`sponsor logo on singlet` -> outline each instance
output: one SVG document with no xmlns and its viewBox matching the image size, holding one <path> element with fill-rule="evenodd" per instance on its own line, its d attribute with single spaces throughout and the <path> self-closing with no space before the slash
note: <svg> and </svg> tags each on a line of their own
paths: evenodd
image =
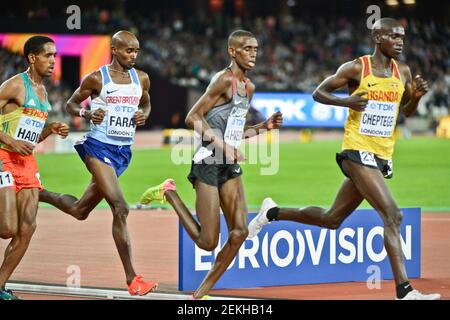
<svg viewBox="0 0 450 320">
<path fill-rule="evenodd" d="M 35 145 L 39 142 L 40 136 L 44 128 L 47 117 L 47 113 L 42 111 L 30 108 L 25 108 L 22 112 L 22 114 L 18 122 L 14 135 L 14 139 L 28 142 Z"/>
</svg>

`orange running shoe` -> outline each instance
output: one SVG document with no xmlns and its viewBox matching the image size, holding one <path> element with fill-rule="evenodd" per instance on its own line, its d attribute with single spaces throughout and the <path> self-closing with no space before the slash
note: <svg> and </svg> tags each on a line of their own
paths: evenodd
<svg viewBox="0 0 450 320">
<path fill-rule="evenodd" d="M 156 289 L 158 285 L 158 283 L 149 281 L 149 282 L 144 281 L 143 277 L 140 275 L 136 275 L 128 287 L 128 292 L 132 295 L 136 295 L 143 296 Z"/>
</svg>

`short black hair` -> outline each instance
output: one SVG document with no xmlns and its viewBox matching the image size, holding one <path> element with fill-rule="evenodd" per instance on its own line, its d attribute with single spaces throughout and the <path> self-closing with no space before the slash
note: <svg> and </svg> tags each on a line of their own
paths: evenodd
<svg viewBox="0 0 450 320">
<path fill-rule="evenodd" d="M 229 35 L 228 42 L 228 46 L 231 46 L 233 41 L 238 38 L 243 37 L 256 38 L 253 33 L 250 32 L 245 30 L 235 30 Z"/>
<path fill-rule="evenodd" d="M 28 55 L 31 53 L 36 55 L 40 53 L 42 51 L 45 44 L 51 42 L 49 43 L 54 43 L 54 40 L 46 36 L 33 36 L 27 40 L 24 45 L 24 50 L 23 50 L 25 58 L 26 58 L 27 62 L 29 62 Z"/>
<path fill-rule="evenodd" d="M 380 32 L 384 30 L 399 26 L 402 27 L 402 24 L 397 20 L 393 18 L 387 17 L 385 17 L 378 20 L 373 24 L 372 29 L 372 36 L 376 34 L 374 33 Z"/>
</svg>

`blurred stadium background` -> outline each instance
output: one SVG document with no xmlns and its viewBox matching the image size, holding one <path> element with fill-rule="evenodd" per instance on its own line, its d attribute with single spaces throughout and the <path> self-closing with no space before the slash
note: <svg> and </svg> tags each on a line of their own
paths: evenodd
<svg viewBox="0 0 450 320">
<path fill-rule="evenodd" d="M 67 0 L 54 2 L 40 0 L 5 2 L 0 3 L 0 29 L 2 34 L 15 33 L 47 33 L 63 35 L 111 35 L 118 30 L 125 29 L 132 31 L 138 36 L 142 49 L 137 66 L 150 74 L 152 81 L 152 116 L 145 129 L 177 128 L 184 127 L 184 117 L 197 93 L 205 88 L 214 73 L 228 64 L 229 60 L 226 50 L 226 37 L 233 29 L 242 28 L 250 30 L 257 36 L 260 44 L 257 66 L 250 75 L 258 91 L 275 92 L 302 92 L 309 93 L 328 75 L 344 62 L 372 51 L 372 46 L 366 22 L 370 15 L 366 10 L 369 5 L 379 5 L 382 15 L 399 18 L 408 30 L 405 51 L 400 59 L 408 62 L 413 73 L 420 73 L 431 82 L 431 91 L 423 100 L 415 117 L 424 120 L 419 129 L 412 125 L 411 130 L 433 130 L 440 117 L 448 115 L 450 74 L 449 39 L 450 27 L 448 18 L 450 7 L 448 1 L 401 0 L 381 1 L 359 1 L 347 0 L 335 1 L 291 0 L 284 1 L 214 0 L 170 0 L 152 3 L 136 0 L 91 1 L 76 1 L 81 10 L 81 29 L 69 30 L 65 24 L 69 16 L 65 9 L 73 3 Z M 55 75 L 59 78 L 52 86 L 50 98 L 54 106 L 53 118 L 68 118 L 64 110 L 64 103 L 79 83 L 80 57 L 61 54 L 60 69 Z M 6 41 L 3 36 L 0 58 L 0 82 L 24 69 L 24 60 L 20 55 L 21 47 L 18 42 Z M 91 60 L 109 59 L 109 52 L 102 52 L 106 56 L 100 58 L 93 48 L 89 53 Z M 84 46 L 88 44 L 64 42 L 64 47 Z M 71 121 L 74 129 L 85 129 L 85 125 Z M 92 66 L 84 72 L 92 72 L 98 66 Z"/>
<path fill-rule="evenodd" d="M 184 117 L 207 85 L 214 73 L 228 65 L 229 59 L 226 50 L 226 40 L 229 33 L 238 27 L 250 30 L 256 35 L 260 46 L 256 66 L 248 75 L 256 85 L 256 93 L 272 95 L 282 94 L 285 100 L 294 99 L 299 93 L 304 100 L 322 80 L 344 62 L 371 52 L 373 48 L 366 22 L 370 14 L 365 11 L 370 4 L 380 6 L 382 16 L 397 17 L 407 29 L 406 45 L 400 60 L 407 62 L 414 74 L 420 73 L 430 84 L 430 91 L 422 100 L 414 116 L 407 119 L 399 117 L 398 140 L 394 160 L 394 179 L 389 183 L 400 207 L 420 207 L 428 211 L 450 212 L 450 20 L 450 1 L 404 0 L 368 1 L 346 0 L 335 1 L 299 0 L 272 1 L 268 0 L 169 0 L 153 2 L 134 0 L 120 0 L 76 1 L 81 10 L 81 29 L 68 30 L 66 23 L 69 15 L 66 11 L 73 1 L 24 1 L 0 2 L 0 83 L 17 73 L 25 70 L 26 64 L 21 52 L 25 40 L 32 34 L 49 34 L 57 38 L 58 64 L 54 77 L 48 82 L 49 98 L 53 106 L 49 120 L 63 120 L 70 124 L 72 132 L 67 142 L 51 138 L 39 147 L 37 157 L 43 182 L 47 189 L 80 195 L 89 181 L 89 174 L 72 149 L 72 143 L 88 129 L 88 123 L 68 115 L 64 109 L 66 101 L 78 86 L 82 76 L 110 60 L 109 37 L 122 28 L 137 34 L 141 47 L 136 67 L 150 74 L 152 111 L 148 122 L 138 133 L 131 166 L 121 179 L 126 198 L 131 205 L 135 204 L 142 191 L 170 176 L 177 180 L 180 193 L 190 207 L 194 207 L 194 193 L 186 178 L 190 164 L 176 164 L 171 161 L 172 147 L 183 138 L 190 138 L 191 133 L 185 129 Z M 282 205 L 302 206 L 310 204 L 327 206 L 331 203 L 343 177 L 334 161 L 334 153 L 339 150 L 343 131 L 340 125 L 317 122 L 304 123 L 294 117 L 294 121 L 280 131 L 279 171 L 275 176 L 260 175 L 261 163 L 243 165 L 249 208 L 255 211 L 263 198 L 270 195 Z M 249 119 L 256 122 L 264 118 L 269 109 L 254 104 Z M 293 111 L 285 108 L 283 112 Z"/>
<path fill-rule="evenodd" d="M 81 193 L 87 182 L 87 172 L 74 154 L 58 157 L 52 153 L 72 151 L 72 143 L 83 135 L 89 124 L 78 118 L 71 118 L 64 110 L 65 103 L 82 77 L 110 60 L 109 37 L 119 29 L 129 29 L 138 36 L 141 46 L 137 66 L 150 74 L 152 111 L 146 126 L 140 129 L 135 148 L 153 150 L 135 154 L 134 163 L 122 178 L 127 186 L 126 195 L 129 203 L 135 203 L 140 193 L 147 185 L 156 183 L 170 174 L 176 178 L 184 196 L 192 207 L 194 195 L 185 178 L 190 164 L 176 165 L 170 161 L 170 152 L 158 150 L 179 141 L 176 136 L 170 139 L 171 129 L 185 129 L 184 117 L 207 85 L 215 72 L 228 65 L 229 61 L 226 50 L 226 37 L 235 28 L 244 28 L 256 33 L 260 46 L 256 68 L 248 74 L 256 85 L 256 94 L 263 93 L 273 99 L 281 94 L 284 101 L 295 101 L 294 93 L 300 96 L 310 109 L 315 106 L 309 94 L 327 75 L 332 74 L 342 62 L 373 52 L 370 33 L 366 25 L 371 13 L 366 9 L 375 3 L 381 10 L 381 16 L 397 17 L 407 29 L 406 47 L 400 59 L 408 62 L 413 74 L 421 73 L 430 83 L 431 90 L 422 100 L 414 116 L 407 119 L 400 117 L 397 135 L 400 140 L 412 138 L 408 143 L 400 143 L 395 155 L 396 175 L 409 175 L 410 179 L 394 179 L 392 183 L 411 185 L 424 169 L 425 165 L 434 171 L 437 181 L 426 173 L 398 202 L 413 205 L 412 199 L 421 199 L 408 192 L 421 193 L 423 185 L 432 181 L 437 184 L 435 201 L 416 204 L 432 208 L 450 207 L 450 192 L 445 180 L 450 176 L 446 164 L 450 163 L 448 141 L 434 140 L 440 123 L 440 136 L 449 138 L 450 78 L 449 38 L 450 30 L 448 1 L 321 1 L 299 0 L 276 1 L 214 0 L 148 2 L 135 0 L 118 1 L 77 1 L 81 14 L 80 29 L 67 29 L 69 1 L 21 1 L 0 4 L 0 82 L 25 69 L 21 48 L 30 33 L 52 34 L 57 41 L 59 56 L 53 80 L 49 82 L 49 98 L 53 106 L 50 120 L 63 120 L 70 123 L 73 133 L 67 141 L 50 139 L 37 150 L 48 155 L 39 157 L 44 184 L 50 189 L 59 190 L 62 181 L 78 181 L 67 187 L 67 192 Z M 309 116 L 310 122 L 295 117 L 301 108 L 293 103 L 282 108 L 287 125 L 281 132 L 280 172 L 278 176 L 266 177 L 258 175 L 259 164 L 247 165 L 245 179 L 249 190 L 259 190 L 262 181 L 267 178 L 278 187 L 273 190 L 285 204 L 330 203 L 340 180 L 340 172 L 334 167 L 333 152 L 339 150 L 343 119 L 337 125 Z M 258 122 L 271 113 L 264 103 L 255 99 L 249 120 Z M 309 175 L 308 160 L 314 163 L 321 158 L 331 171 L 329 176 Z M 405 172 L 402 148 L 411 149 L 409 159 L 417 159 L 418 175 Z M 318 189 L 329 186 L 326 198 L 314 188 L 308 188 L 308 193 L 295 185 L 317 183 Z M 251 192 L 249 205 L 254 209 L 265 194 Z M 71 161 L 70 169 L 54 175 L 60 161 Z M 187 132 L 178 130 L 174 135 L 186 136 Z M 330 140 L 330 147 L 326 148 L 322 140 Z M 442 166 L 431 165 L 441 158 Z M 291 170 L 299 174 L 292 178 Z M 400 185 L 394 192 L 405 189 Z M 424 147 L 432 148 L 424 154 Z M 429 156 L 420 160 L 419 155 Z M 293 152 L 284 152 L 286 147 Z M 289 180 L 282 179 L 283 173 Z"/>
</svg>

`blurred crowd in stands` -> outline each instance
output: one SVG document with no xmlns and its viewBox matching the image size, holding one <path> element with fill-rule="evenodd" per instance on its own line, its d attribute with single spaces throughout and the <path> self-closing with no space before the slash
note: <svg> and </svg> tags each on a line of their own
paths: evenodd
<svg viewBox="0 0 450 320">
<path fill-rule="evenodd" d="M 120 29 L 128 29 L 138 36 L 141 46 L 141 52 L 138 58 L 138 66 L 150 73 L 164 76 L 180 86 L 202 88 L 206 86 L 215 72 L 228 65 L 229 59 L 226 49 L 227 35 L 232 31 L 239 28 L 250 30 L 257 36 L 259 48 L 256 66 L 249 74 L 258 91 L 284 91 L 311 92 L 327 76 L 333 73 L 340 64 L 359 56 L 372 53 L 373 47 L 365 20 L 349 19 L 344 17 L 324 18 L 316 16 L 297 18 L 290 15 L 243 18 L 237 16 L 231 17 L 219 14 L 192 13 L 189 17 L 178 13 L 165 14 L 154 12 L 126 14 L 122 11 L 111 11 L 94 8 L 83 12 L 83 26 L 91 32 L 111 34 Z M 413 74 L 420 74 L 430 83 L 431 91 L 423 98 L 416 115 L 424 117 L 440 117 L 450 113 L 450 25 L 448 21 L 419 20 L 402 18 L 401 23 L 407 28 L 407 33 L 404 52 L 398 59 L 407 62 Z M 23 59 L 16 55 L 0 50 L 0 80 L 2 81 L 24 68 Z M 54 107 L 54 112 L 60 112 L 70 93 L 63 84 L 52 84 L 49 91 L 49 97 Z M 49 15 L 45 12 L 32 12 L 31 16 Z"/>
<path fill-rule="evenodd" d="M 334 73 L 339 65 L 356 57 L 374 52 L 372 42 L 364 21 L 350 21 L 344 18 L 328 20 L 318 17 L 301 20 L 296 20 L 290 16 L 285 16 L 278 20 L 274 17 L 259 18 L 249 21 L 243 21 L 238 17 L 226 22 L 226 28 L 215 27 L 208 19 L 202 22 L 199 18 L 183 20 L 176 16 L 168 21 L 163 21 L 156 16 L 132 26 L 139 34 L 143 51 L 139 60 L 141 66 L 170 78 L 176 83 L 183 86 L 206 86 L 214 73 L 228 64 L 229 60 L 226 49 L 226 37 L 233 29 L 244 28 L 253 32 L 259 41 L 259 49 L 256 67 L 249 74 L 258 91 L 283 91 L 312 92 L 319 83 L 327 76 Z M 404 52 L 398 59 L 408 63 L 413 74 L 420 74 L 431 83 L 431 91 L 423 100 L 417 114 L 424 116 L 430 113 L 440 115 L 449 113 L 450 99 L 449 91 L 450 83 L 450 25 L 437 25 L 432 22 L 426 23 L 401 19 L 407 30 L 407 35 Z"/>
</svg>

